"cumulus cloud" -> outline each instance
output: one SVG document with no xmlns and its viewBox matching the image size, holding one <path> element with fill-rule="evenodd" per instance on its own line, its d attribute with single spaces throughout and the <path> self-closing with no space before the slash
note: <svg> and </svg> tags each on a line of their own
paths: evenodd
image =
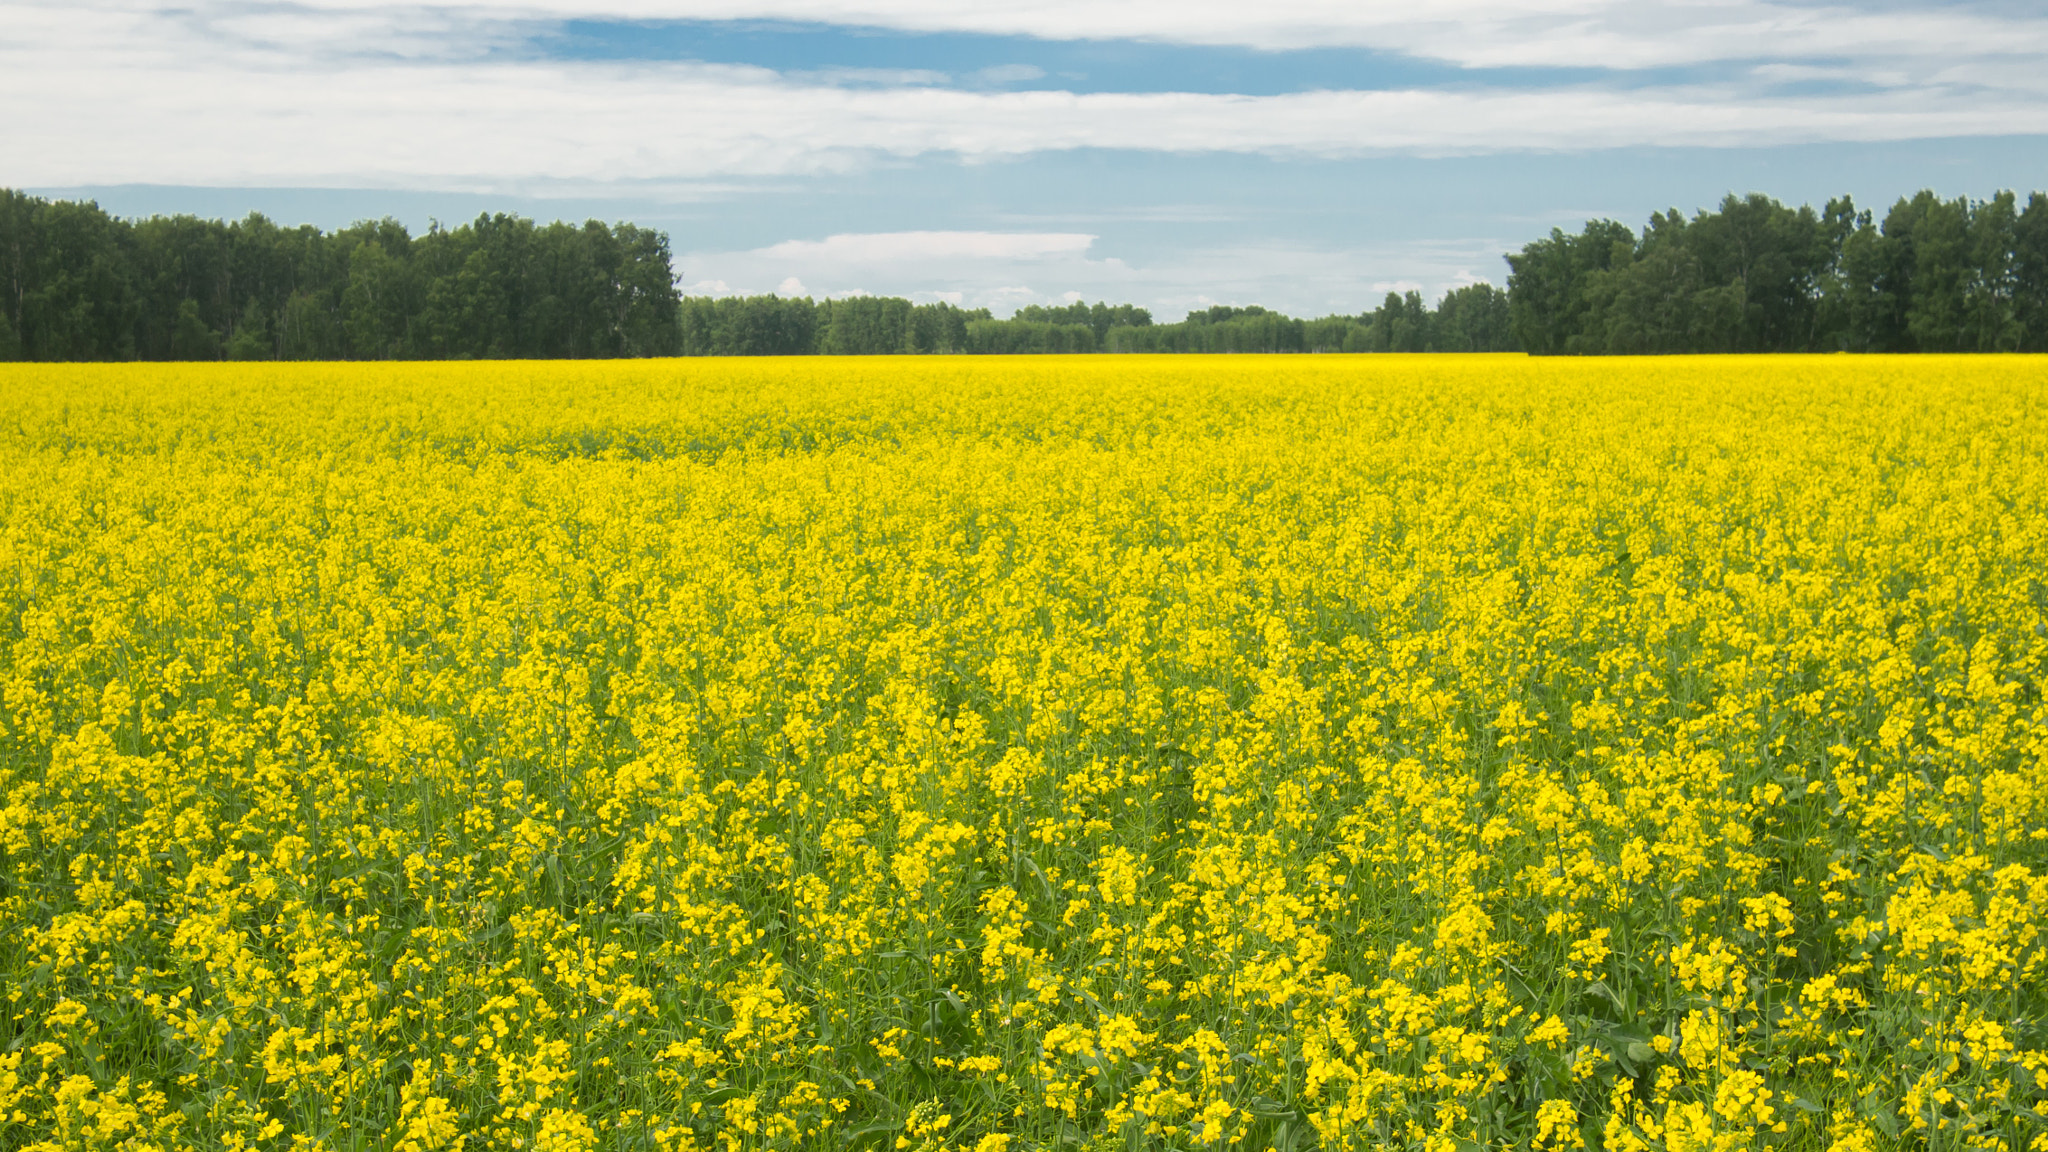
<svg viewBox="0 0 2048 1152">
<path fill-rule="evenodd" d="M 1498 265 L 1503 241 L 1487 238 L 1367 246 L 1319 246 L 1274 242 L 1180 246 L 1170 254 L 1136 262 L 1093 251 L 1101 242 L 1081 235 L 974 233 L 880 233 L 787 242 L 741 251 L 685 251 L 677 259 L 685 274 L 719 284 L 718 295 L 762 293 L 780 281 L 779 295 L 840 296 L 875 293 L 989 309 L 1002 317 L 1025 305 L 1105 299 L 1141 303 L 1166 320 L 1214 303 L 1261 304 L 1304 316 L 1351 311 L 1376 305 L 1390 288 L 1419 291 L 1433 300 L 1447 290 L 1487 278 L 1472 271 Z M 1396 267 L 1409 274 L 1397 281 L 1384 274 Z"/>
<path fill-rule="evenodd" d="M 729 252 L 684 252 L 678 259 L 689 275 L 713 279 L 722 286 L 717 295 L 758 293 L 774 283 L 777 295 L 843 296 L 875 292 L 975 306 L 1013 306 L 1038 300 L 1041 290 L 1015 284 L 1019 278 L 1070 287 L 1072 283 L 1111 284 L 1128 277 L 1128 270 L 1119 260 L 1088 258 L 1095 235 L 1074 233 L 968 231 L 913 231 L 839 234 L 819 239 L 792 239 L 759 248 Z"/>
</svg>

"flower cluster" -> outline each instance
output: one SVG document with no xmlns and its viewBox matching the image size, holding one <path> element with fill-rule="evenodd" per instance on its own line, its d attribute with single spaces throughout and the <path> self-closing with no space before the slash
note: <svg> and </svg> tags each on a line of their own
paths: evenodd
<svg viewBox="0 0 2048 1152">
<path fill-rule="evenodd" d="M 1045 358 L 583 364 L 0 367 L 0 1147 L 455 1150 L 1607 1149 L 1613 1152 L 1932 1148 L 2048 1152 L 2048 412 L 2034 359 Z"/>
</svg>

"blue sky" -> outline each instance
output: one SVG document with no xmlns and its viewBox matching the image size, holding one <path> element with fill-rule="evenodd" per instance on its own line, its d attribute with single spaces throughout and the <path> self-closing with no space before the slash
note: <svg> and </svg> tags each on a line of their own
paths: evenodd
<svg viewBox="0 0 2048 1152">
<path fill-rule="evenodd" d="M 995 308 L 1078 297 L 1136 301 L 1166 318 L 1211 303 L 1261 303 L 1306 315 L 1367 308 L 1391 288 L 1439 292 L 1478 279 L 1504 282 L 1500 253 L 1550 229 L 1605 215 L 1638 226 L 1650 211 L 1756 190 L 1796 203 L 1848 192 L 1872 208 L 1924 186 L 1955 196 L 2048 187 L 2048 16 L 2027 4 L 1415 0 L 1398 4 L 1035 1 L 965 5 L 927 0 L 578 0 L 476 0 L 408 6 L 361 0 L 0 0 L 0 184 L 96 199 L 118 213 L 265 214 L 328 226 L 390 214 L 417 226 L 501 209 L 542 217 L 632 219 L 668 230 L 688 292 L 892 293 Z"/>
</svg>

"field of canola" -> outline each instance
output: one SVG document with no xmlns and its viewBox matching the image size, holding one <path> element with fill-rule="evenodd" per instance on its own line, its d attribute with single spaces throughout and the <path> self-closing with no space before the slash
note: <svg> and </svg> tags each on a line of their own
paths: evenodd
<svg viewBox="0 0 2048 1152">
<path fill-rule="evenodd" d="M 0 366 L 0 1148 L 1056 1150 L 1060 1149 L 2048 1150 L 2048 360 L 2017 359 L 1094 358 L 431 365 Z"/>
</svg>

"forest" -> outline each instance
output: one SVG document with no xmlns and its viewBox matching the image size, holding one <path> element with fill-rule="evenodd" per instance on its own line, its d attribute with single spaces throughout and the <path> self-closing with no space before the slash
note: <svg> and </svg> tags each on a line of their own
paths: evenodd
<svg viewBox="0 0 2048 1152">
<path fill-rule="evenodd" d="M 2048 351 L 2048 196 L 1941 199 L 1929 190 L 1899 201 L 1880 219 L 1841 196 L 1818 212 L 1751 193 L 1687 217 L 1675 209 L 1653 215 L 1640 233 L 1615 220 L 1592 220 L 1576 235 L 1558 229 L 1509 255 L 1506 290 L 1482 282 L 1456 289 L 1432 306 L 1417 293 L 1390 293 L 1373 309 L 1306 320 L 1254 306 L 1215 306 L 1166 324 L 1130 303 L 1030 306 L 1003 320 L 985 310 L 872 295 L 833 299 L 679 296 L 668 236 L 630 223 L 542 223 L 502 213 L 414 235 L 392 218 L 334 230 L 281 226 L 256 213 L 234 223 L 183 216 L 118 219 L 89 202 L 50 200 L 0 188 L 0 360 L 156 360 L 588 358 L 693 355 L 1176 352 L 1528 352 L 1536 354 L 1839 351 Z"/>
<path fill-rule="evenodd" d="M 1509 256 L 1509 307 L 1518 341 L 1531 354 L 1583 354 L 1768 352 L 1981 352 L 2048 351 L 2048 196 L 2033 192 L 2022 209 L 2011 191 L 1984 200 L 1944 199 L 1924 191 L 1895 203 L 1880 221 L 1845 197 L 1830 200 L 1822 211 L 1791 209 L 1763 195 L 1728 196 L 1718 208 L 1687 219 L 1675 210 L 1653 215 L 1640 235 L 1614 220 L 1590 221 L 1578 235 L 1554 232 Z"/>
<path fill-rule="evenodd" d="M 681 302 L 681 352 L 691 355 L 934 353 L 1264 352 L 1513 351 L 1506 293 L 1483 282 L 1453 291 L 1433 310 L 1415 293 L 1389 294 L 1377 309 L 1357 315 L 1301 320 L 1259 307 L 1214 306 L 1175 323 L 1157 324 L 1143 307 L 1102 303 L 1023 307 L 1010 319 L 998 320 L 986 309 L 965 310 L 945 303 L 916 304 L 900 298 L 862 297 L 818 301 L 773 296 L 684 298 Z"/>
<path fill-rule="evenodd" d="M 282 227 L 257 214 L 232 223 L 179 216 L 123 221 L 88 203 L 52 201 L 0 189 L 0 358 L 39 360 L 166 360 L 572 358 L 672 355 L 679 347 L 677 302 L 666 235 L 631 225 L 540 223 L 497 214 L 451 229 L 434 226 L 418 237 L 394 220 L 363 222 L 329 233 L 310 226 Z"/>
</svg>

